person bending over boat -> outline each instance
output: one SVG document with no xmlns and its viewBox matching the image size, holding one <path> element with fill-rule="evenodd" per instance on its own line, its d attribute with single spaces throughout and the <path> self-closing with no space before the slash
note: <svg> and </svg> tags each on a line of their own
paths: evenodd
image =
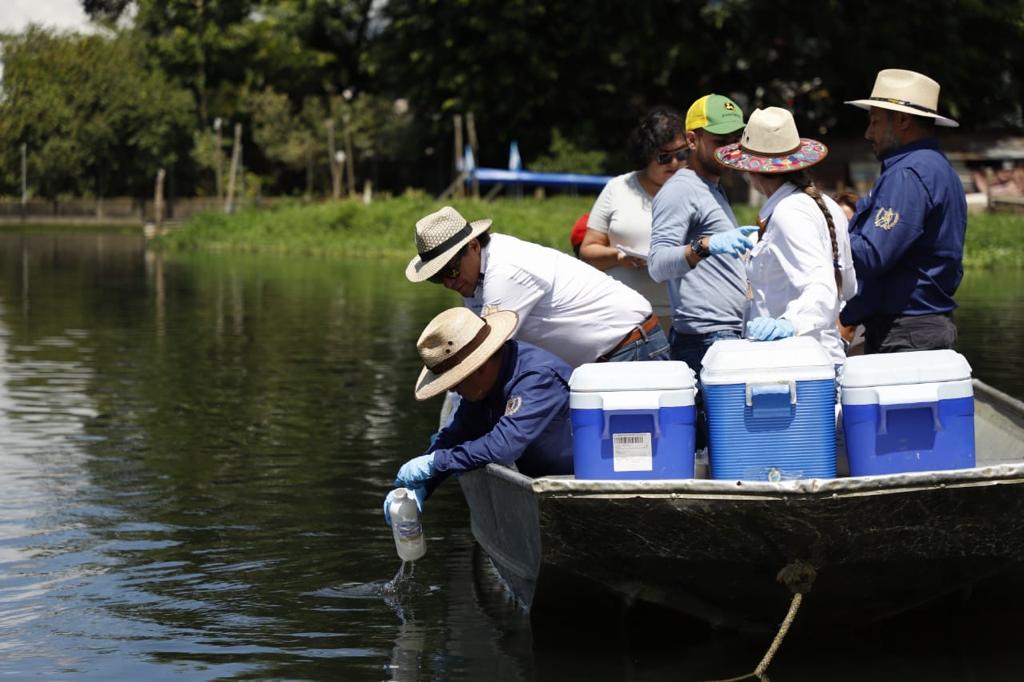
<svg viewBox="0 0 1024 682">
<path fill-rule="evenodd" d="M 965 191 L 958 175 L 940 149 L 935 134 L 935 126 L 957 127 L 958 123 L 937 113 L 940 84 L 918 72 L 887 68 L 878 73 L 870 98 L 846 102 L 870 112 L 865 134 L 881 164 L 881 173 L 869 194 L 860 200 L 850 224 L 850 238 L 854 263 L 861 281 L 861 289 L 840 314 L 845 325 L 861 323 L 865 326 L 865 353 L 894 352 L 952 348 L 957 338 L 952 313 L 956 305 L 953 297 L 963 277 L 962 259 L 967 222 Z"/>
<path fill-rule="evenodd" d="M 791 112 L 781 108 L 769 107 L 751 114 L 740 142 L 718 148 L 714 156 L 723 166 L 749 174 L 751 185 L 768 199 L 759 211 L 759 239 L 746 261 L 747 287 L 746 337 L 760 341 L 780 339 L 796 335 L 813 337 L 826 349 L 835 365 L 842 365 L 847 358 L 837 324 L 841 302 L 855 296 L 857 284 L 852 262 L 846 218 L 841 207 L 814 185 L 806 170 L 827 157 L 828 147 L 816 140 L 801 138 Z"/>
<path fill-rule="evenodd" d="M 573 466 L 568 382 L 573 369 L 556 356 L 531 344 L 510 339 L 517 325 L 518 315 L 511 311 L 497 311 L 481 318 L 465 307 L 443 311 L 429 323 L 417 341 L 417 349 L 424 365 L 415 387 L 416 400 L 425 400 L 451 389 L 463 397 L 451 421 L 435 436 L 429 453 L 412 458 L 399 469 L 394 486 L 414 489 L 419 506 L 447 475 L 473 469 L 492 463 L 514 467 L 527 476 L 572 474 Z M 389 509 L 393 490 L 384 502 L 385 519 L 390 526 Z"/>
<path fill-rule="evenodd" d="M 668 359 L 668 342 L 649 303 L 642 295 L 590 266 L 562 252 L 505 235 L 489 233 L 490 218 L 469 223 L 453 207 L 445 207 L 417 221 L 415 233 L 418 254 L 406 268 L 406 277 L 413 282 L 431 281 L 463 295 L 465 305 L 479 315 L 502 309 L 518 313 L 516 337 L 553 353 L 573 367 L 592 362 Z"/>
</svg>

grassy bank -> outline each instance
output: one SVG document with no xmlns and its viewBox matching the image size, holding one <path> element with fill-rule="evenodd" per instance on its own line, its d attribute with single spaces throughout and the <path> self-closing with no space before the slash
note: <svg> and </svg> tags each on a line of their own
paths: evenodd
<svg viewBox="0 0 1024 682">
<path fill-rule="evenodd" d="M 163 246 L 177 250 L 196 249 L 275 252 L 330 256 L 334 255 L 361 254 L 413 256 L 414 252 L 414 226 L 417 220 L 446 204 L 454 205 L 467 220 L 492 218 L 494 231 L 512 235 L 531 241 L 569 251 L 569 229 L 582 213 L 590 209 L 594 196 L 559 197 L 542 200 L 527 199 L 486 202 L 470 200 L 441 202 L 423 195 L 410 195 L 402 197 L 375 201 L 367 207 L 356 200 L 309 205 L 297 203 L 282 205 L 268 210 L 244 212 L 229 216 L 217 213 L 201 214 L 160 240 Z"/>
<path fill-rule="evenodd" d="M 252 252 L 270 252 L 328 256 L 353 254 L 411 256 L 413 252 L 413 228 L 415 221 L 445 204 L 425 195 L 409 195 L 397 198 L 378 200 L 367 206 L 355 201 L 334 202 L 318 204 L 284 203 L 267 210 L 243 212 L 229 216 L 218 213 L 201 214 L 160 240 L 170 250 L 222 250 Z M 494 230 L 569 252 L 568 232 L 578 217 L 591 207 L 594 197 L 586 195 L 578 197 L 557 197 L 545 199 L 502 199 L 490 202 L 467 200 L 450 202 L 469 220 L 492 218 Z M 969 220 L 965 257 L 966 267 L 1024 267 L 1024 214 L 973 214 Z M 756 221 L 756 209 L 737 205 L 736 212 L 741 225 Z"/>
</svg>

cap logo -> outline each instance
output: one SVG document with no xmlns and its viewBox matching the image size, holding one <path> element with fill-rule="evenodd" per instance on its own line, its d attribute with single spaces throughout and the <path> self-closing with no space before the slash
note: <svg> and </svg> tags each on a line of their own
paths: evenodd
<svg viewBox="0 0 1024 682">
<path fill-rule="evenodd" d="M 723 104 L 723 108 L 727 111 L 733 111 L 736 109 L 735 108 L 734 104 L 730 101 L 725 101 Z"/>
</svg>

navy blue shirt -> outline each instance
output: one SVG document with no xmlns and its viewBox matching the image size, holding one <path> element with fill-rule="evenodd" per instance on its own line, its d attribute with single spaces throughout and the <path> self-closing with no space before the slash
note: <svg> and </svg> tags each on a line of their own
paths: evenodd
<svg viewBox="0 0 1024 682">
<path fill-rule="evenodd" d="M 439 433 L 434 443 L 434 467 L 438 473 L 447 473 L 471 470 L 492 462 L 508 466 L 514 462 L 521 473 L 532 476 L 573 473 L 572 445 L 568 382 L 572 368 L 555 355 L 528 343 L 510 340 L 502 346 L 503 359 L 498 379 L 489 394 L 481 401 L 462 400 L 450 424 Z"/>
<path fill-rule="evenodd" d="M 934 137 L 907 144 L 882 158 L 882 172 L 870 193 L 859 201 L 849 229 L 853 260 L 860 285 L 858 295 L 849 301 L 840 316 L 845 325 L 861 322 L 875 315 L 911 316 L 951 312 L 956 306 L 953 297 L 963 276 L 962 260 L 967 218 L 965 194 L 961 181 L 940 149 Z"/>
</svg>

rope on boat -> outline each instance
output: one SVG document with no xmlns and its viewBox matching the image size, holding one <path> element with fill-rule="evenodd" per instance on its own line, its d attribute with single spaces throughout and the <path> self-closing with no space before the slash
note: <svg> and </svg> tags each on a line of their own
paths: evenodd
<svg viewBox="0 0 1024 682">
<path fill-rule="evenodd" d="M 714 682 L 736 682 L 752 678 L 760 680 L 767 679 L 765 674 L 767 670 L 795 619 L 805 593 L 809 592 L 816 577 L 816 570 L 810 565 L 801 561 L 796 561 L 789 564 L 778 573 L 777 580 L 787 586 L 793 594 L 787 614 L 771 644 L 754 671 L 743 676 L 719 680 Z"/>
</svg>

